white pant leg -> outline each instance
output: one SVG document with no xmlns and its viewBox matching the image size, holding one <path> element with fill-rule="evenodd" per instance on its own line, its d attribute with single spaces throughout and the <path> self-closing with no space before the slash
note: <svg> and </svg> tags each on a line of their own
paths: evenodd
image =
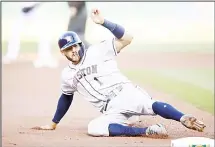
<svg viewBox="0 0 215 147">
<path fill-rule="evenodd" d="M 38 58 L 44 60 L 52 58 L 51 49 L 52 31 L 50 26 L 52 25 L 51 20 L 50 22 L 50 17 L 51 13 L 49 9 L 50 5 L 52 5 L 52 3 L 43 3 L 36 11 L 34 23 L 36 28 L 35 29 L 37 34 L 38 48 L 37 52 Z M 46 11 L 44 10 L 47 9 Z"/>
<path fill-rule="evenodd" d="M 50 40 L 51 38 L 45 30 L 44 28 L 43 30 L 41 30 L 39 35 L 38 38 L 38 44 L 39 42 L 38 47 L 38 58 L 45 59 L 50 59 L 52 57 L 51 50 L 51 40 Z"/>
<path fill-rule="evenodd" d="M 126 122 L 128 118 L 124 115 L 119 113 L 114 113 L 116 114 L 103 114 L 99 117 L 94 119 L 95 120 L 90 121 L 90 123 L 88 125 L 88 134 L 92 136 L 109 136 L 109 129 L 108 131 L 109 124 L 114 123 L 125 125 L 127 125 Z"/>
<path fill-rule="evenodd" d="M 109 103 L 107 107 L 107 111 L 99 117 L 91 121 L 88 125 L 88 134 L 94 136 L 109 136 L 109 129 L 108 131 L 109 124 L 114 123 L 125 125 L 128 125 L 128 120 L 131 116 L 148 115 L 155 115 L 154 111 L 152 109 L 152 104 L 156 101 L 152 99 L 148 93 L 139 87 L 132 84 L 123 84 L 123 89 L 118 96 L 112 99 Z"/>
<path fill-rule="evenodd" d="M 20 50 L 21 34 L 24 30 L 25 25 L 26 25 L 33 15 L 31 14 L 25 15 L 27 14 L 21 13 L 20 14 L 17 19 L 14 23 L 11 30 L 10 35 L 10 37 L 8 43 L 8 49 L 6 55 L 7 58 L 12 59 L 16 59 L 18 56 Z"/>
<path fill-rule="evenodd" d="M 156 101 L 152 99 L 148 93 L 139 87 L 130 83 L 128 83 L 123 85 L 123 88 L 119 95 L 111 100 L 108 105 L 108 108 L 113 114 L 114 112 L 126 114 L 131 116 L 136 115 L 155 115 L 154 111 L 152 109 L 152 104 Z"/>
</svg>

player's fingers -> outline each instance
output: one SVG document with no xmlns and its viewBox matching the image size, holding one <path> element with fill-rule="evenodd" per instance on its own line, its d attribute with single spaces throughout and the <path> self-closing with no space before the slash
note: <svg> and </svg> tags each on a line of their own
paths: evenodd
<svg viewBox="0 0 215 147">
<path fill-rule="evenodd" d="M 92 19 L 93 18 L 94 18 L 95 15 L 93 9 L 90 15 Z"/>
<path fill-rule="evenodd" d="M 95 15 L 99 14 L 99 10 L 97 8 L 93 8 L 91 11 L 92 16 L 93 15 Z"/>
<path fill-rule="evenodd" d="M 203 132 L 203 131 L 206 126 L 205 124 L 204 126 L 204 123 L 200 121 L 196 120 L 198 121 L 194 122 L 194 125 L 197 130 L 201 132 Z"/>
<path fill-rule="evenodd" d="M 94 14 L 99 14 L 99 10 L 97 9 L 96 8 Z"/>
<path fill-rule="evenodd" d="M 91 14 L 93 14 L 97 11 L 96 10 L 94 7 L 91 11 Z"/>
</svg>

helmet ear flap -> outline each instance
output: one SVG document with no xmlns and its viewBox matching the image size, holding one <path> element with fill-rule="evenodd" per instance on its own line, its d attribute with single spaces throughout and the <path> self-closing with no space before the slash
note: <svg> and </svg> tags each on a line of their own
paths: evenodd
<svg viewBox="0 0 215 147">
<path fill-rule="evenodd" d="M 78 52 L 79 55 L 81 59 L 82 59 L 82 58 L 84 55 L 85 51 L 85 47 L 82 41 L 80 44 L 79 42 L 80 48 L 80 50 Z"/>
<path fill-rule="evenodd" d="M 85 49 L 85 46 L 83 42 L 82 42 L 78 44 L 81 45 L 79 46 Z"/>
</svg>

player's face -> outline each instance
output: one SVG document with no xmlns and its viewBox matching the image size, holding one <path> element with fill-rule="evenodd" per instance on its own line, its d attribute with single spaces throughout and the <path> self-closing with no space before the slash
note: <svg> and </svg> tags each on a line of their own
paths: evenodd
<svg viewBox="0 0 215 147">
<path fill-rule="evenodd" d="M 80 62 L 80 58 L 79 53 L 78 53 L 80 49 L 80 45 L 79 44 L 75 44 L 77 45 L 74 45 L 70 47 L 69 48 L 62 51 L 63 55 L 66 56 L 67 59 L 73 62 L 73 64 L 78 64 Z"/>
</svg>

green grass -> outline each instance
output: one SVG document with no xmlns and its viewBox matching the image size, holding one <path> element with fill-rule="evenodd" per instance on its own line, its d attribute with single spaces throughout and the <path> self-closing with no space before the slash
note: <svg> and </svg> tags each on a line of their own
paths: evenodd
<svg viewBox="0 0 215 147">
<path fill-rule="evenodd" d="M 172 95 L 177 98 L 184 100 L 196 106 L 196 107 L 214 114 L 214 93 L 209 90 L 200 87 L 190 83 L 180 81 L 176 79 L 167 76 L 161 75 L 158 73 L 154 71 L 142 70 L 131 70 L 133 71 L 124 70 L 123 72 L 132 80 L 141 82 L 141 83 L 149 85 L 156 89 Z"/>
<path fill-rule="evenodd" d="M 173 77 L 171 78 L 177 79 L 181 81 L 182 81 L 193 84 L 200 87 L 207 89 L 213 92 L 214 94 L 214 68 L 197 68 L 199 69 L 194 68 L 190 68 L 188 69 L 161 69 L 155 70 L 155 71 L 164 76 Z"/>
</svg>

